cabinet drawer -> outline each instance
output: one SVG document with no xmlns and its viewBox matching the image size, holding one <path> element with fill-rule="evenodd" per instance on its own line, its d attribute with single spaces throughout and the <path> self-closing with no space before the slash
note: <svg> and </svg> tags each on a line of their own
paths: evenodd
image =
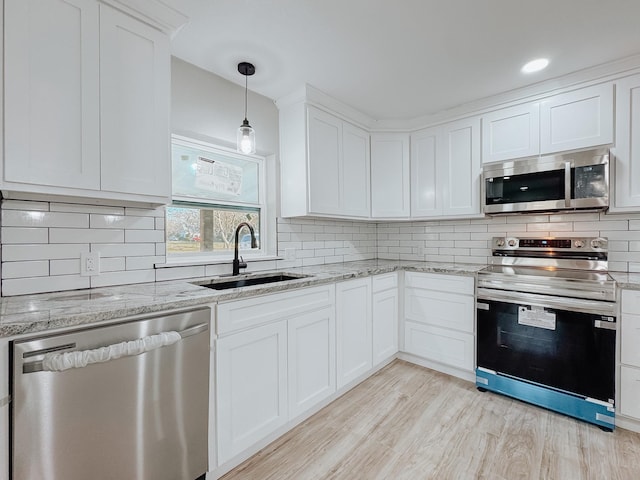
<svg viewBox="0 0 640 480">
<path fill-rule="evenodd" d="M 413 288 L 406 288 L 405 293 L 405 318 L 419 323 L 428 324 L 440 327 L 458 330 L 467 333 L 474 333 L 474 297 L 470 296 Z"/>
<path fill-rule="evenodd" d="M 640 369 L 623 366 L 621 368 L 621 405 L 620 412 L 621 414 L 640 419 Z"/>
<path fill-rule="evenodd" d="M 628 313 L 640 315 L 640 291 L 632 290 L 622 290 L 622 296 L 621 309 L 622 313 Z"/>
<path fill-rule="evenodd" d="M 425 273 L 417 272 L 406 272 L 405 277 L 405 286 L 461 294 L 474 295 L 474 278 L 469 276 L 465 276 L 442 274 Z"/>
<path fill-rule="evenodd" d="M 220 335 L 268 323 L 273 321 L 285 319 L 293 315 L 318 309 L 334 303 L 335 288 L 332 284 L 318 287 L 309 288 L 273 294 L 220 304 L 217 307 L 217 333 Z"/>
<path fill-rule="evenodd" d="M 637 347 L 640 345 L 640 315 L 633 315 L 627 313 L 622 315 L 621 326 L 621 362 L 625 364 L 640 367 L 640 348 Z"/>
<path fill-rule="evenodd" d="M 374 293 L 386 290 L 398 288 L 398 276 L 396 272 L 387 274 L 377 275 L 372 278 L 372 290 Z"/>
<path fill-rule="evenodd" d="M 473 371 L 474 365 L 474 339 L 473 335 L 407 321 L 405 325 L 405 352 L 468 371 Z"/>
</svg>

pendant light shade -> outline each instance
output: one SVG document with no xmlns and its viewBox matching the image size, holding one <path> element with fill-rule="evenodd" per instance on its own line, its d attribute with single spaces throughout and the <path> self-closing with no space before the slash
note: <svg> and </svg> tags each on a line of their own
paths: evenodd
<svg viewBox="0 0 640 480">
<path fill-rule="evenodd" d="M 253 64 L 246 62 L 242 62 L 238 64 L 238 72 L 245 76 L 245 117 L 241 125 L 237 131 L 237 151 L 244 154 L 252 154 L 256 152 L 255 131 L 250 125 L 247 119 L 248 82 L 248 76 L 255 74 L 255 68 Z"/>
</svg>

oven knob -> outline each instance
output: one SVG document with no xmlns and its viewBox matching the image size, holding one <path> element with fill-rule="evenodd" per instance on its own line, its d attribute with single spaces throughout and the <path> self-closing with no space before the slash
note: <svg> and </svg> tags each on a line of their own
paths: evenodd
<svg viewBox="0 0 640 480">
<path fill-rule="evenodd" d="M 603 248 L 601 240 L 595 239 L 591 241 L 591 247 L 595 249 Z"/>
<path fill-rule="evenodd" d="M 498 240 L 497 238 L 496 245 L 498 247 L 503 247 L 505 244 L 505 242 L 503 238 L 499 238 Z"/>
<path fill-rule="evenodd" d="M 509 239 L 508 242 L 508 246 L 513 247 L 514 247 L 518 244 L 517 243 L 516 239 Z"/>
<path fill-rule="evenodd" d="M 577 248 L 581 248 L 585 246 L 585 244 L 583 240 L 575 240 L 574 242 L 574 246 Z"/>
</svg>

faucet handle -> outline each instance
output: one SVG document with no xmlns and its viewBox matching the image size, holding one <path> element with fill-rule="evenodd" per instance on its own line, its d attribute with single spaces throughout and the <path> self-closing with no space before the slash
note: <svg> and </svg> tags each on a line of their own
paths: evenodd
<svg viewBox="0 0 640 480">
<path fill-rule="evenodd" d="M 240 256 L 239 261 L 238 269 L 239 268 L 247 268 L 247 263 L 244 261 L 242 256 Z"/>
</svg>

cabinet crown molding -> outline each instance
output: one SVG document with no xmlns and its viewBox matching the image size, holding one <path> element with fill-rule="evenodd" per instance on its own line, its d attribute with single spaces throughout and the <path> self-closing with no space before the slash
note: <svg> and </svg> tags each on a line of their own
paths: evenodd
<svg viewBox="0 0 640 480">
<path fill-rule="evenodd" d="M 186 15 L 172 8 L 158 0 L 98 0 L 135 17 L 147 23 L 172 37 L 185 25 L 188 23 L 189 19 Z"/>
</svg>

